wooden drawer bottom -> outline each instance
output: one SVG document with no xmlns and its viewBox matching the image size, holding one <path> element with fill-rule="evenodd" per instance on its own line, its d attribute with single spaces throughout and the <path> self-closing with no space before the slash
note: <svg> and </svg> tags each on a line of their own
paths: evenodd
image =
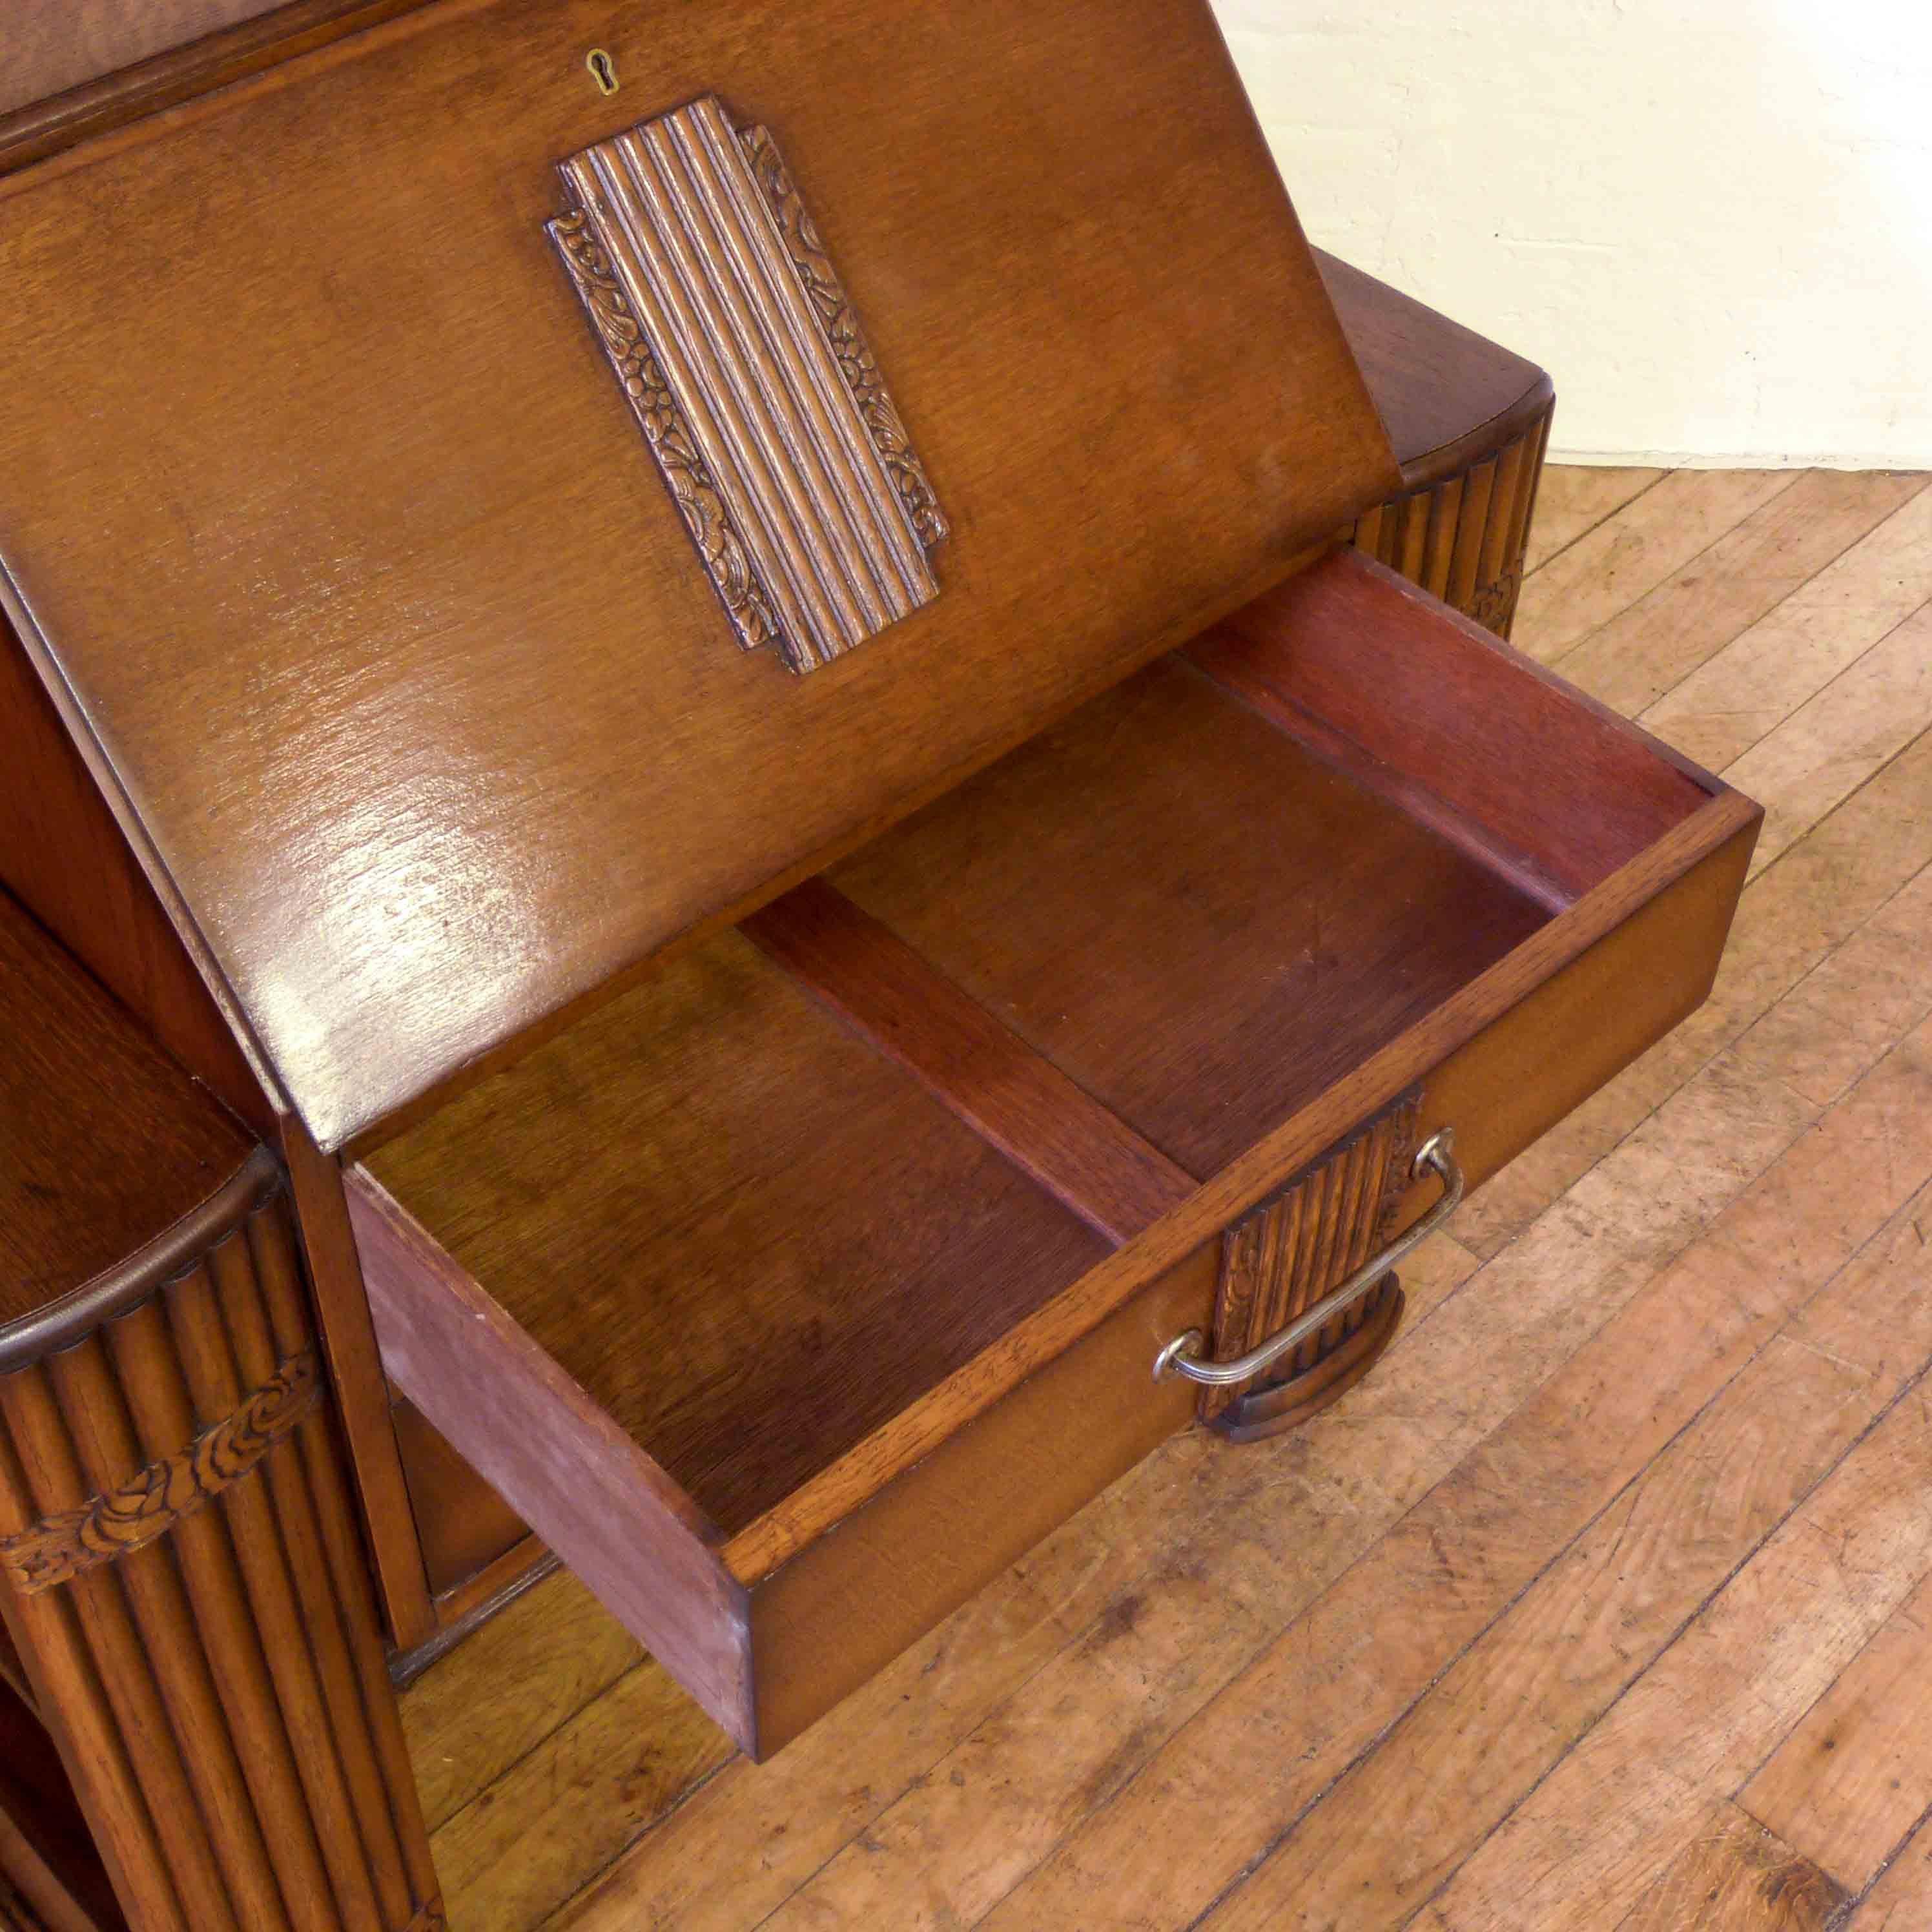
<svg viewBox="0 0 1932 1932">
<path fill-rule="evenodd" d="M 1474 1186 L 1693 1009 L 1709 987 L 1755 835 L 1756 809 L 1370 562 L 1340 555 L 1100 700 L 845 862 L 591 1016 L 352 1169 L 350 1203 L 388 1370 L 399 1388 L 748 1750 L 775 1750 L 1194 1414 L 1192 1386 L 1151 1374 L 1164 1343 L 1212 1320 L 1224 1231 L 1404 1092 L 1420 1087 L 1419 1134 L 1448 1124 Z M 1389 1218 L 1396 1229 L 1428 1210 L 1434 1185 L 1410 1189 Z"/>
</svg>

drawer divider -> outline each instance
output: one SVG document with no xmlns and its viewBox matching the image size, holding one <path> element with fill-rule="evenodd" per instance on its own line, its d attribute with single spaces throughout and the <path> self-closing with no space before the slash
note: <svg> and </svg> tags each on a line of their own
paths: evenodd
<svg viewBox="0 0 1932 1932">
<path fill-rule="evenodd" d="M 1091 1227 L 1118 1246 L 1132 1239 L 1195 1193 L 1198 1181 L 992 1016 L 903 940 L 820 878 L 795 889 L 742 923 L 744 935 L 870 1042 L 915 1076 L 934 1097 Z"/>
</svg>

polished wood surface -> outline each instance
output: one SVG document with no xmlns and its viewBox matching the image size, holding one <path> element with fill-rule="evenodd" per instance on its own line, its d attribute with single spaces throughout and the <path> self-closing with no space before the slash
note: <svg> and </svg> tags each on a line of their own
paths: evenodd
<svg viewBox="0 0 1932 1932">
<path fill-rule="evenodd" d="M 242 1200 L 192 1252 L 156 1268 L 134 1305 L 102 1308 L 79 1338 L 62 1336 L 0 1375 L 0 1610 L 134 1932 L 328 1932 L 348 1923 L 414 1932 L 436 1908 L 436 1886 L 388 1678 L 340 1439 L 316 1379 L 315 1337 L 287 1203 L 274 1188 Z"/>
<path fill-rule="evenodd" d="M 82 976 L 12 901 L 0 893 L 0 1030 L 8 1042 L 0 1071 L 0 1328 L 44 1310 L 121 1262 L 202 1203 L 243 1166 L 252 1143 L 236 1124 L 146 1040 L 126 1015 Z"/>
<path fill-rule="evenodd" d="M 1154 1216 L 1142 1168 L 1152 1151 L 1041 1060 L 1013 1049 L 1012 1035 L 849 902 L 819 888 L 800 888 L 753 916 L 743 929 L 885 1051 L 898 1056 L 948 1106 L 976 1106 L 968 1122 L 1039 1180 L 1103 1232 L 1122 1238 Z M 1496 369 L 1520 364 L 1502 350 L 1445 364 L 1434 338 L 1466 335 L 1367 278 L 1330 284 L 1371 392 L 1386 417 L 1412 382 L 1403 370 L 1406 356 L 1462 385 L 1455 411 L 1468 437 L 1472 467 L 1493 465 L 1487 523 L 1458 516 L 1442 530 L 1424 495 L 1401 498 L 1358 519 L 1353 540 L 1416 580 L 1452 592 L 1466 573 L 1478 594 L 1460 608 L 1507 635 L 1507 610 L 1485 606 L 1484 586 L 1514 583 L 1522 562 L 1549 408 L 1543 392 L 1540 417 L 1510 409 L 1498 418 Z M 441 1634 L 420 1654 L 450 1640 L 453 1619 L 475 1616 L 496 1592 L 548 1559 L 533 1538 L 515 1547 L 508 1507 L 404 1406 L 398 1412 L 400 1447 L 429 1569 L 439 1580 L 434 1613 Z M 1421 787 L 1403 792 L 1404 809 L 1556 910 L 1569 896 L 1462 814 L 1442 809 Z M 1010 1078 L 994 1078 L 986 1067 L 963 1078 L 956 1063 L 992 1052 L 1007 1058 Z M 1135 1147 L 1107 1154 L 1078 1124 L 1084 1119 L 1107 1141 L 1126 1135 Z M 847 986 L 864 984 L 862 1000 L 844 1003 L 820 960 Z M 1434 485 L 1474 507 L 1458 472 Z M 1405 532 L 1436 529 L 1439 549 L 1418 538 L 1412 556 Z M 1376 1320 L 1381 1343 L 1392 1334 L 1393 1303 Z M 1407 460 L 1429 453 L 1410 436 L 1398 452 Z"/>
<path fill-rule="evenodd" d="M 1412 1180 L 1420 1095 L 1414 1090 L 1325 1155 L 1319 1164 L 1237 1222 L 1223 1235 L 1212 1326 L 1198 1356 L 1223 1363 L 1261 1346 L 1361 1269 L 1390 1240 L 1395 1209 Z M 1280 1431 L 1284 1409 L 1303 1420 L 1315 1390 L 1324 1402 L 1335 1400 L 1365 1372 L 1391 1337 L 1401 1314 L 1401 1288 L 1391 1272 L 1269 1369 L 1244 1383 L 1200 1388 L 1196 1413 L 1238 1442 Z"/>
<path fill-rule="evenodd" d="M 1362 367 L 1402 471 L 1406 490 L 1420 490 L 1458 472 L 1472 454 L 1485 454 L 1546 415 L 1554 392 L 1549 376 L 1534 362 L 1490 340 L 1330 254 L 1316 250 L 1316 260 L 1352 350 Z"/>
<path fill-rule="evenodd" d="M 795 673 L 808 672 L 932 600 L 939 588 L 926 554 L 949 528 L 851 307 L 769 129 L 736 127 L 716 96 L 707 95 L 570 157 L 559 168 L 573 205 L 548 226 L 743 649 L 772 648 Z"/>
<path fill-rule="evenodd" d="M 394 1642 L 406 1649 L 428 1640 L 436 1626 L 418 1533 L 396 1437 L 389 1385 L 385 1376 L 338 1162 L 322 1154 L 297 1120 L 284 1119 L 279 1141 L 316 1310 L 317 1331 L 340 1423 L 388 1634 Z"/>
<path fill-rule="evenodd" d="M 1359 548 L 1507 638 L 1511 631 L 1556 398 L 1549 376 L 1537 366 L 1334 257 L 1316 250 L 1317 262 L 1402 469 L 1402 493 L 1358 518 L 1350 536 Z"/>
<path fill-rule="evenodd" d="M 146 832 L 318 1142 L 332 1148 L 688 928 L 741 910 L 1280 577 L 1300 551 L 1397 486 L 1387 444 L 1204 5 L 1000 7 L 956 17 L 875 4 L 693 10 L 612 30 L 608 8 L 502 1 L 417 12 L 0 184 L 0 269 L 14 291 L 0 335 L 36 380 L 0 434 L 9 488 L 0 531 L 17 617 L 76 690 Z M 720 641 L 721 615 L 542 230 L 558 208 L 554 161 L 724 80 L 732 107 L 782 142 L 952 522 L 944 594 L 877 643 L 804 680 Z M 596 44 L 628 76 L 620 120 L 583 66 Z M 130 332 L 122 292 L 139 285 L 142 326 Z"/>
<path fill-rule="evenodd" d="M 1168 1270 L 1070 1349 L 960 1429 L 927 1457 L 883 1484 L 842 1521 L 839 1532 L 802 1548 L 753 1588 L 752 1624 L 761 1750 L 770 1755 L 794 1738 L 1186 1422 L 1193 1394 L 1185 1384 L 1150 1384 L 1147 1364 L 1168 1336 L 1203 1319 L 1210 1300 L 1216 1256 L 1209 1246 Z"/>
</svg>

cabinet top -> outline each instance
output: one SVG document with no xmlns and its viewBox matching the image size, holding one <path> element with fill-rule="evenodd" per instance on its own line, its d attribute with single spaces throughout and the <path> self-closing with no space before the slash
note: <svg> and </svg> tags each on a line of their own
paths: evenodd
<svg viewBox="0 0 1932 1932">
<path fill-rule="evenodd" d="M 0 358 L 15 375 L 0 441 L 0 546 L 9 606 L 142 852 L 283 1090 L 323 1146 L 340 1146 L 684 934 L 728 920 L 893 820 L 1266 586 L 1397 482 L 1388 443 L 1208 10 L 1200 0 L 984 0 L 970 8 L 839 0 L 611 10 L 602 0 L 446 0 L 0 181 Z"/>
</svg>

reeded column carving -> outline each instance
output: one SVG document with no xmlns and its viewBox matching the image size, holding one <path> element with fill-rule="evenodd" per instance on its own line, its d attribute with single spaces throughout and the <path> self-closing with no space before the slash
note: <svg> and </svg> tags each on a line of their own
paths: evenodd
<svg viewBox="0 0 1932 1932">
<path fill-rule="evenodd" d="M 34 1700 L 54 1734 L 133 1932 L 429 1932 L 443 1917 L 389 1678 L 344 1457 L 321 1377 L 293 1227 L 273 1162 L 260 1154 L 198 1216 L 194 1241 L 172 1230 L 145 1277 L 140 1258 L 40 1318 L 32 1335 L 0 1339 L 0 1597 Z"/>
</svg>

